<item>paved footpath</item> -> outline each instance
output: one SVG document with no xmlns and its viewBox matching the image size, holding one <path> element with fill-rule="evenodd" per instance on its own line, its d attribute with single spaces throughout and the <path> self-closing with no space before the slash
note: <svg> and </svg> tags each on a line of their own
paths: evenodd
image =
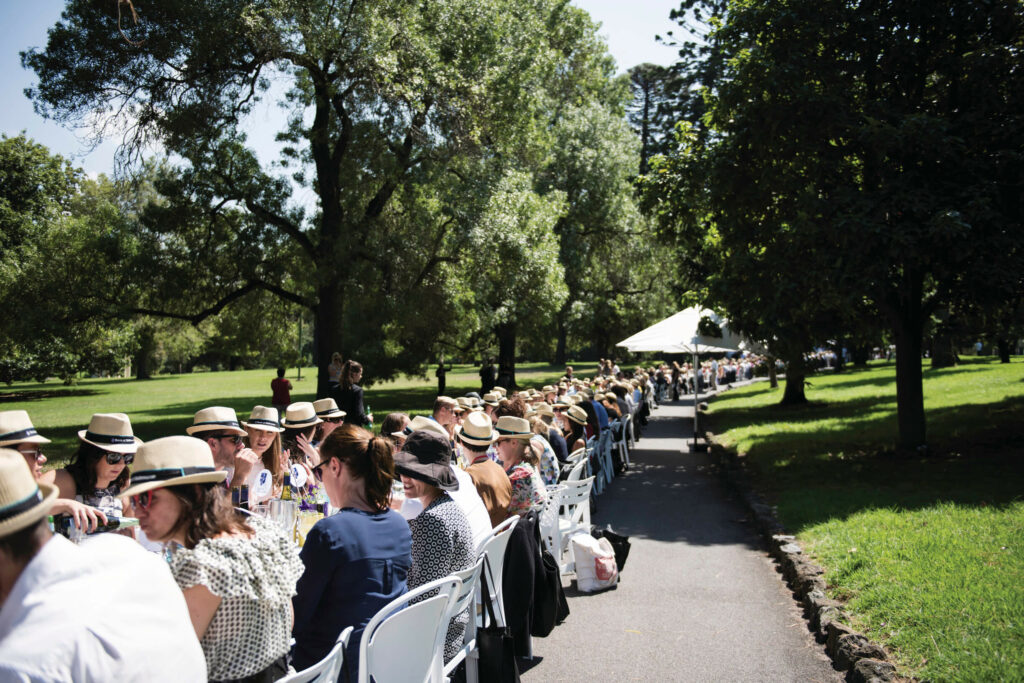
<svg viewBox="0 0 1024 683">
<path fill-rule="evenodd" d="M 688 453 L 685 438 L 692 433 L 692 406 L 664 402 L 654 413 L 633 454 L 633 466 L 601 495 L 592 522 L 630 536 L 633 546 L 617 589 L 593 595 L 576 593 L 570 579 L 565 579 L 571 614 L 548 638 L 534 639 L 535 662 L 521 677 L 526 681 L 650 681 L 841 681 L 820 646 L 813 640 L 790 592 L 784 585 L 754 532 L 745 524 L 743 508 L 730 499 L 715 475 L 708 472 L 708 455 Z"/>
</svg>

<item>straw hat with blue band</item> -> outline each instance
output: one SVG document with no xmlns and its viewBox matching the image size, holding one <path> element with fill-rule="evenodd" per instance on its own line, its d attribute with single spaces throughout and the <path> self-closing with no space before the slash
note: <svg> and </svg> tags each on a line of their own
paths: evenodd
<svg viewBox="0 0 1024 683">
<path fill-rule="evenodd" d="M 286 428 L 301 429 L 314 426 L 324 421 L 318 416 L 312 402 L 297 402 L 289 405 L 286 410 L 285 417 L 282 421 L 282 426 Z"/>
<path fill-rule="evenodd" d="M 131 424 L 127 415 L 123 413 L 99 413 L 92 416 L 88 428 L 78 432 L 78 439 L 106 451 L 125 454 L 135 453 L 142 440 L 133 435 Z"/>
<path fill-rule="evenodd" d="M 130 487 L 119 495 L 127 497 L 157 488 L 189 484 L 218 483 L 225 481 L 228 472 L 215 469 L 211 450 L 207 443 L 201 439 L 187 436 L 171 436 L 154 440 L 141 445 L 136 453 Z"/>
<path fill-rule="evenodd" d="M 57 488 L 51 484 L 37 483 L 23 456 L 17 450 L 0 448 L 0 539 L 32 525 L 48 515 L 58 496 Z"/>
<path fill-rule="evenodd" d="M 339 409 L 334 398 L 324 398 L 315 401 L 312 403 L 317 416 L 323 419 L 332 418 L 338 418 L 346 416 L 346 412 Z"/>
<path fill-rule="evenodd" d="M 28 415 L 27 411 L 21 410 L 10 410 L 8 411 L 0 411 L 0 446 L 7 446 L 22 443 L 32 443 L 41 444 L 50 443 L 50 440 L 38 434 Z"/>
<path fill-rule="evenodd" d="M 501 416 L 495 425 L 496 439 L 511 438 L 525 440 L 531 439 L 533 435 L 529 422 L 525 419 L 512 416 Z"/>
<path fill-rule="evenodd" d="M 224 432 L 245 436 L 246 433 L 240 424 L 234 409 L 228 407 L 215 406 L 198 410 L 195 415 L 193 424 L 185 430 L 190 435 L 199 435 L 203 432 L 215 431 Z"/>
<path fill-rule="evenodd" d="M 282 432 L 285 430 L 280 426 L 279 414 L 276 408 L 261 406 L 258 405 L 253 408 L 248 422 L 241 422 L 244 427 L 265 431 L 274 432 Z"/>
</svg>

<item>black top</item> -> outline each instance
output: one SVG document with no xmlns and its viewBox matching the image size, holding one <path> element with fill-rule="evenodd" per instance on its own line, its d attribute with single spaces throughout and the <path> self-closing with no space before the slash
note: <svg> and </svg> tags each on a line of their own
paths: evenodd
<svg viewBox="0 0 1024 683">
<path fill-rule="evenodd" d="M 336 395 L 336 401 L 340 410 L 345 411 L 344 424 L 355 424 L 359 426 L 368 426 L 370 422 L 365 413 L 363 399 L 363 388 L 353 383 L 347 390 L 339 386 Z"/>
<path fill-rule="evenodd" d="M 559 429 L 551 427 L 548 434 L 548 440 L 554 452 L 556 457 L 560 464 L 564 464 L 568 458 L 568 447 L 564 437 Z"/>
</svg>

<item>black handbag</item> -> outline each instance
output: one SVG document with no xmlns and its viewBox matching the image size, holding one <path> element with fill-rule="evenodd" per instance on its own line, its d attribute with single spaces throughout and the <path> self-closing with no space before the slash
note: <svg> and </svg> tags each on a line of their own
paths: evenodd
<svg viewBox="0 0 1024 683">
<path fill-rule="evenodd" d="M 533 610 L 530 634 L 535 637 L 546 637 L 552 632 L 555 626 L 563 621 L 569 615 L 569 608 L 561 582 L 561 573 L 557 560 L 541 543 L 538 530 L 538 542 L 539 554 L 535 577 Z"/>
<path fill-rule="evenodd" d="M 485 565 L 480 574 L 482 585 L 481 594 L 484 604 L 484 623 L 490 622 L 490 626 L 484 625 L 477 629 L 476 639 L 478 651 L 479 680 L 488 683 L 521 683 L 515 655 L 514 640 L 507 626 L 500 626 L 496 618 L 487 577 L 490 571 L 489 562 L 485 557 Z"/>
</svg>

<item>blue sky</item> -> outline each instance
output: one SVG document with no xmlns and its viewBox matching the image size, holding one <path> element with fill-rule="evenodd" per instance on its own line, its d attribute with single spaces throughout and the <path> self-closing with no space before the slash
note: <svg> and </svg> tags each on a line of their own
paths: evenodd
<svg viewBox="0 0 1024 683">
<path fill-rule="evenodd" d="M 107 140 L 94 148 L 88 141 L 87 134 L 68 130 L 35 114 L 23 91 L 34 82 L 34 74 L 21 68 L 18 52 L 31 47 L 44 47 L 47 29 L 58 20 L 64 3 L 57 0 L 35 0 L 31 2 L 17 2 L 4 0 L 0 6 L 0 132 L 10 136 L 23 131 L 30 137 L 67 157 L 90 174 L 112 172 L 117 140 Z M 668 64 L 674 60 L 675 51 L 656 42 L 654 36 L 679 28 L 667 18 L 670 11 L 680 3 L 676 0 L 572 0 L 574 4 L 588 11 L 602 26 L 601 31 L 621 71 L 641 62 Z M 252 117 L 250 139 L 264 138 L 273 141 L 272 122 L 279 116 L 273 108 L 267 107 L 256 112 Z"/>
</svg>

